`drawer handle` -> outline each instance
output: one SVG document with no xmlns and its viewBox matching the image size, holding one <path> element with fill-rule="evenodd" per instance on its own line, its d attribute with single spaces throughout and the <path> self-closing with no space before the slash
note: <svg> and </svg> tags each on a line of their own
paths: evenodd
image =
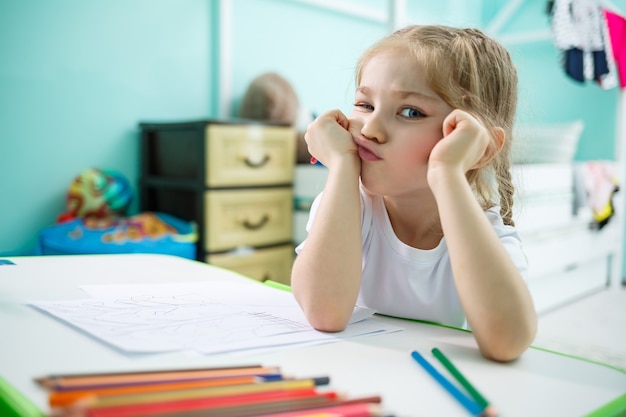
<svg viewBox="0 0 626 417">
<path fill-rule="evenodd" d="M 244 158 L 244 161 L 247 166 L 251 168 L 259 168 L 263 166 L 269 161 L 270 157 L 269 155 L 265 155 L 263 159 L 258 162 L 254 162 L 252 161 L 247 157 Z"/>
<path fill-rule="evenodd" d="M 257 230 L 263 227 L 269 220 L 269 215 L 265 214 L 257 223 L 253 223 L 251 222 L 247 219 L 242 222 L 243 226 L 247 229 L 252 230 Z"/>
</svg>

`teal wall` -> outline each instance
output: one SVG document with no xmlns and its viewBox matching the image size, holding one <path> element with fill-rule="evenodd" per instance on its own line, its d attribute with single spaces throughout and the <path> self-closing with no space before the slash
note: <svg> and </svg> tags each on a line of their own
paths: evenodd
<svg viewBox="0 0 626 417">
<path fill-rule="evenodd" d="M 0 2 L 0 214 L 0 255 L 32 253 L 38 230 L 52 223 L 65 208 L 64 198 L 68 186 L 77 174 L 90 167 L 112 168 L 124 173 L 135 186 L 138 173 L 138 122 L 142 120 L 203 118 L 224 114 L 235 115 L 241 97 L 251 79 L 265 71 L 278 71 L 293 83 L 303 105 L 318 113 L 331 108 L 351 110 L 354 63 L 362 50 L 389 30 L 382 19 L 357 17 L 289 0 L 225 0 L 232 19 L 229 54 L 232 60 L 228 76 L 232 85 L 219 85 L 219 9 L 217 0 L 6 0 Z M 520 76 L 520 121 L 529 123 L 562 122 L 583 118 L 586 125 L 576 159 L 614 159 L 617 90 L 604 91 L 591 83 L 582 85 L 568 79 L 558 65 L 558 52 L 548 38 L 529 43 L 505 42 L 517 64 Z M 408 1 L 407 19 L 412 22 L 485 27 L 505 2 L 501 0 L 450 0 L 434 2 Z M 530 30 L 549 29 L 544 0 L 527 0 L 497 36 L 506 37 Z M 335 3 L 384 15 L 388 3 L 384 0 L 343 0 Z M 218 109 L 218 89 L 225 88 L 233 94 L 228 109 Z M 613 4 L 626 11 L 626 0 L 613 0 Z"/>
<path fill-rule="evenodd" d="M 209 83 L 214 65 L 209 61 L 211 12 L 207 0 L 54 0 L 0 1 L 0 254 L 29 254 L 33 249 L 38 230 L 53 223 L 65 207 L 64 197 L 69 185 L 77 174 L 93 166 L 119 170 L 135 185 L 138 173 L 137 121 L 145 119 L 205 117 L 212 112 Z"/>
<path fill-rule="evenodd" d="M 237 113 L 239 101 L 250 81 L 261 72 L 276 71 L 283 75 L 295 88 L 302 105 L 318 113 L 333 108 L 349 111 L 353 103 L 353 93 L 354 65 L 360 53 L 373 42 L 387 33 L 387 28 L 384 24 L 290 1 L 280 0 L 234 0 L 233 7 L 233 102 L 231 113 Z M 386 9 L 386 2 L 379 0 L 367 3 L 353 0 L 354 7 L 367 7 L 378 11 L 383 15 Z"/>
</svg>

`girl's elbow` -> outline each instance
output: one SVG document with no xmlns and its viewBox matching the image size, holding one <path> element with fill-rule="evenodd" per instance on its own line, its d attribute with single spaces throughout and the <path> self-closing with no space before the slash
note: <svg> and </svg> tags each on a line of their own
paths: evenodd
<svg viewBox="0 0 626 417">
<path fill-rule="evenodd" d="M 486 343 L 479 346 L 480 351 L 483 356 L 488 359 L 499 362 L 510 362 L 517 359 L 529 348 L 535 337 L 536 333 L 536 323 L 531 323 L 524 328 L 514 332 L 508 339 L 501 334 L 495 334 L 495 339 L 490 343 Z"/>
<path fill-rule="evenodd" d="M 339 332 L 345 330 L 348 324 L 349 317 L 344 317 L 344 315 L 337 311 L 333 311 L 332 309 L 319 309 L 315 310 L 304 311 L 310 325 L 317 330 L 324 332 Z"/>
<path fill-rule="evenodd" d="M 347 322 L 345 322 L 334 320 L 309 320 L 312 327 L 319 331 L 332 333 L 339 332 L 345 330 L 347 326 Z"/>
<path fill-rule="evenodd" d="M 299 291 L 302 290 L 292 283 L 292 291 L 306 318 L 310 325 L 316 330 L 326 332 L 339 332 L 345 330 L 350 319 L 351 311 L 347 314 L 332 303 L 323 303 L 316 299 L 307 296 L 305 291 Z"/>
<path fill-rule="evenodd" d="M 492 348 L 480 348 L 480 352 L 484 358 L 495 361 L 504 363 L 513 361 L 519 358 L 526 350 L 529 346 L 523 346 L 515 346 Z"/>
</svg>

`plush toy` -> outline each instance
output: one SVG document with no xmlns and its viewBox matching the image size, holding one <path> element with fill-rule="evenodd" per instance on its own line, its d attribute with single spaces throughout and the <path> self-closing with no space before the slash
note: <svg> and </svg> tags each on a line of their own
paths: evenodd
<svg viewBox="0 0 626 417">
<path fill-rule="evenodd" d="M 132 190 L 129 182 L 123 175 L 116 171 L 108 169 L 93 169 L 86 170 L 78 175 L 71 184 L 67 192 L 66 201 L 67 211 L 61 214 L 57 219 L 59 223 L 71 220 L 79 217 L 103 219 L 125 215 L 133 196 Z"/>
<path fill-rule="evenodd" d="M 314 118 L 313 114 L 301 106 L 294 88 L 283 76 L 273 72 L 268 72 L 260 75 L 253 79 L 247 89 L 240 105 L 239 114 L 240 118 L 286 124 L 294 127 L 297 131 L 297 154 L 296 158 L 298 163 L 308 163 L 311 158 L 304 138 L 304 134 L 308 125 Z"/>
</svg>

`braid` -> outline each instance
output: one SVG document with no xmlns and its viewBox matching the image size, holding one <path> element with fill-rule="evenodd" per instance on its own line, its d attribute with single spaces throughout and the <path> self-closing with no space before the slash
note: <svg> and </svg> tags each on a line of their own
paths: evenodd
<svg viewBox="0 0 626 417">
<path fill-rule="evenodd" d="M 513 206 L 514 202 L 513 198 L 515 190 L 510 169 L 508 158 L 503 158 L 502 163 L 498 170 L 497 175 L 499 179 L 498 184 L 499 184 L 498 189 L 500 197 L 500 213 L 503 219 L 505 225 L 515 226 L 513 218 Z"/>
</svg>

